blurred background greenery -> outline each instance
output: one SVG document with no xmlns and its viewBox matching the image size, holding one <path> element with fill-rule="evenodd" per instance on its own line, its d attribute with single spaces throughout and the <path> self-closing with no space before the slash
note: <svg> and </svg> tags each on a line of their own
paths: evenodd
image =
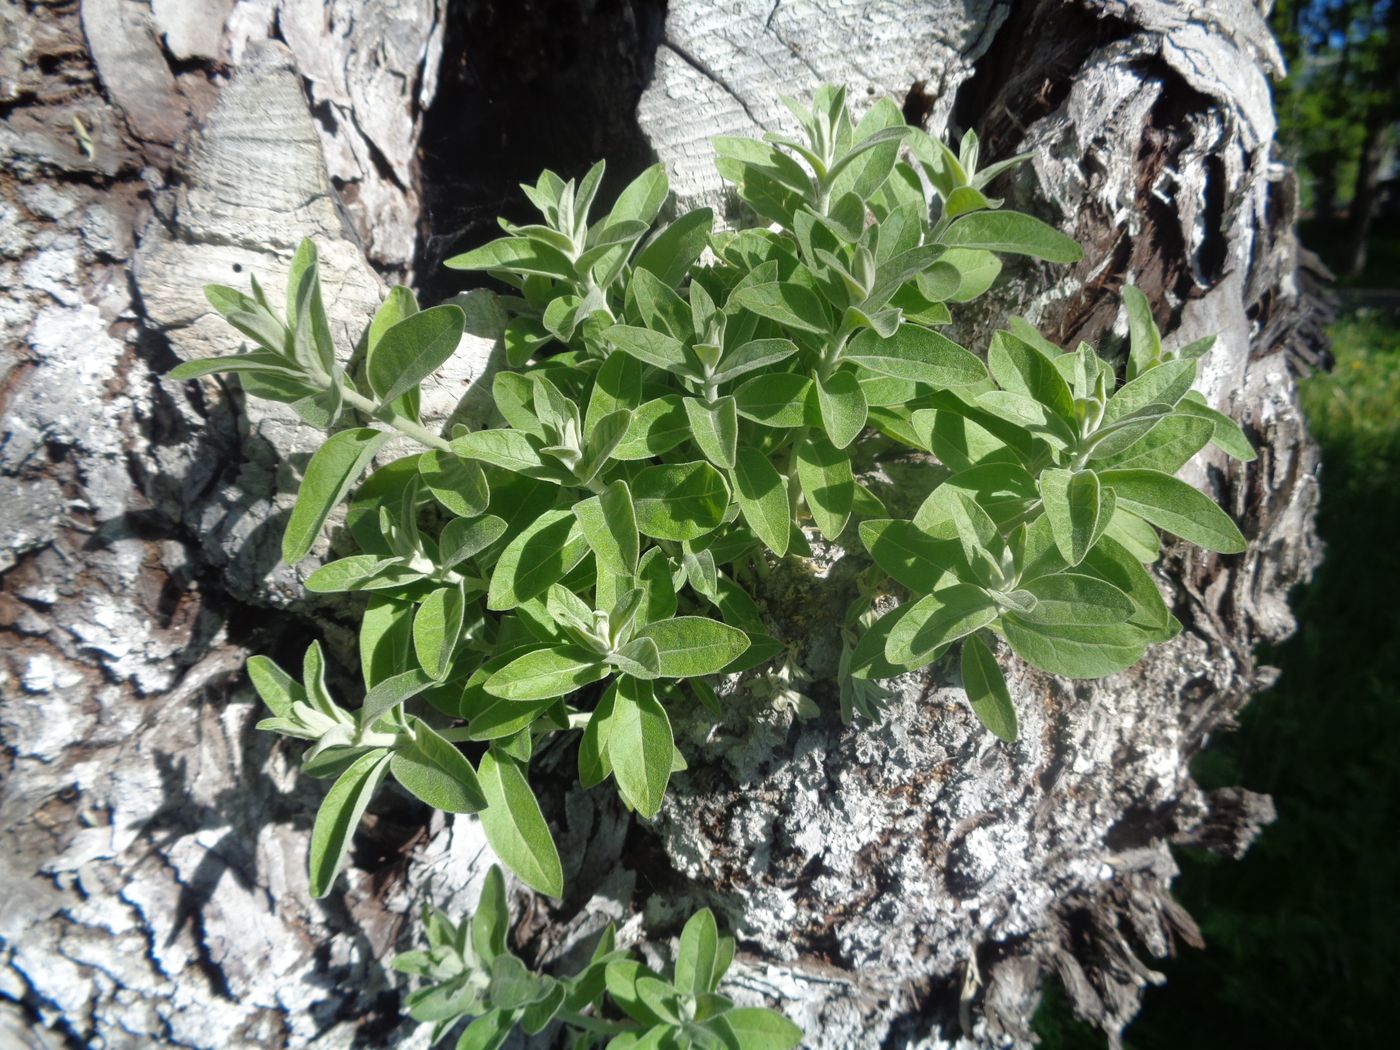
<svg viewBox="0 0 1400 1050">
<path fill-rule="evenodd" d="M 1273 24 L 1289 62 L 1289 76 L 1277 89 L 1281 149 L 1299 172 L 1304 213 L 1299 234 L 1336 274 L 1343 308 L 1331 330 L 1335 367 L 1301 382 L 1302 405 L 1324 459 L 1319 527 L 1327 557 L 1313 581 L 1293 595 L 1301 629 L 1289 642 L 1263 657 L 1283 670 L 1278 685 L 1245 708 L 1238 731 L 1215 740 L 1194 766 L 1204 788 L 1239 785 L 1273 795 L 1279 814 L 1242 862 L 1219 861 L 1203 853 L 1177 851 L 1182 871 L 1176 894 L 1201 925 L 1208 947 L 1164 962 L 1167 985 L 1147 992 L 1144 1011 L 1124 1037 L 1128 1050 L 1324 1047 L 1345 1048 L 1396 1045 L 1400 1016 L 1400 586 L 1400 213 L 1396 150 L 1400 103 L 1400 0 L 1279 0 Z M 1105 1036 L 1074 1019 L 1063 994 L 1052 988 L 1037 1017 L 1037 1030 L 1050 1050 L 1099 1050 Z"/>
</svg>

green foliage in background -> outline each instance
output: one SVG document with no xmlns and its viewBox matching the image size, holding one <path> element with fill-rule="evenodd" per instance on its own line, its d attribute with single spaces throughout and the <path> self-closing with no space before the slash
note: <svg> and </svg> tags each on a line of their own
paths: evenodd
<svg viewBox="0 0 1400 1050">
<path fill-rule="evenodd" d="M 1318 210 L 1324 217 L 1351 200 L 1373 113 L 1390 122 L 1400 115 L 1395 66 L 1400 40 L 1394 39 L 1394 0 L 1278 0 L 1270 16 L 1288 68 L 1288 75 L 1275 86 L 1275 107 L 1279 122 L 1279 142 L 1301 176 L 1304 208 Z"/>
<path fill-rule="evenodd" d="M 991 339 L 984 361 L 940 332 L 956 307 L 985 293 L 1008 254 L 1065 264 L 1081 257 L 1072 239 L 985 194 L 993 178 L 1022 158 L 981 167 L 975 134 L 953 150 L 906 124 L 888 99 L 853 122 L 840 89 L 822 88 L 810 110 L 789 101 L 802 138 L 717 139 L 718 168 L 759 222 L 722 232 L 703 208 L 656 228 L 669 189 L 660 165 L 643 172 L 606 210 L 595 200 L 602 163 L 576 183 L 547 172 L 525 190 L 541 218 L 447 263 L 491 274 L 509 286 L 504 347 L 510 368 L 492 380 L 499 427 L 437 435 L 420 419 L 419 386 L 456 351 L 465 317 L 453 304 L 421 309 L 408 289 L 395 289 L 375 316 L 348 370 L 334 352 L 311 244 L 296 253 L 281 317 L 261 289 L 208 288 L 210 303 L 257 347 L 233 357 L 181 364 L 176 378 L 234 371 L 248 393 L 284 402 L 329 437 L 308 463 L 282 542 L 287 563 L 304 559 L 339 506 L 357 550 L 310 573 L 309 591 L 364 595 L 359 651 L 365 693 L 356 710 L 330 695 L 320 646 L 308 649 L 299 680 L 259 657 L 249 673 L 272 714 L 260 727 L 310 741 L 302 769 L 332 781 L 311 834 L 310 890 L 328 894 L 365 808 L 387 777 L 438 810 L 477 814 L 496 855 L 525 885 L 554 898 L 564 895 L 564 867 L 528 776 L 532 755 L 554 734 L 575 734 L 582 786 L 613 781 L 623 802 L 646 819 L 659 813 L 672 772 L 684 768 L 667 711 L 690 701 L 718 708 L 717 681 L 760 668 L 781 652 L 746 585 L 775 558 L 810 556 L 814 541 L 867 552 L 874 564 L 846 617 L 841 656 L 842 716 L 877 717 L 887 679 L 957 653 L 972 712 L 999 738 L 1015 740 L 1017 720 L 1001 665 L 1013 656 L 1052 674 L 1088 679 L 1122 671 L 1179 630 L 1150 573 L 1162 529 L 1212 551 L 1238 553 L 1246 542 L 1226 513 L 1175 474 L 1210 443 L 1241 460 L 1254 456 L 1241 430 L 1191 389 L 1210 341 L 1164 347 L 1141 292 L 1124 292 L 1130 335 L 1121 368 L 1086 344 L 1064 351 L 1019 317 Z M 893 518 L 862 479 L 851 451 L 871 427 L 900 455 L 932 456 L 943 468 L 912 519 Z M 521 978 L 516 964 L 490 959 L 488 992 L 473 977 L 455 1015 L 483 1012 L 468 1032 L 532 1025 L 563 986 Z M 724 1006 L 697 987 L 638 995 L 669 1033 L 609 1045 L 722 1045 Z M 423 450 L 376 466 L 376 457 L 396 432 Z M 461 972 L 487 973 L 461 948 Z"/>
</svg>

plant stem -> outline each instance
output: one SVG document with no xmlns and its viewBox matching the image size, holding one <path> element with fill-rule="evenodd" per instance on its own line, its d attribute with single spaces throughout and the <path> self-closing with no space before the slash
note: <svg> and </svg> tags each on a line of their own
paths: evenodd
<svg viewBox="0 0 1400 1050">
<path fill-rule="evenodd" d="M 342 396 L 344 401 L 423 445 L 436 450 L 451 452 L 452 448 L 449 442 L 421 425 L 394 412 L 386 407 L 382 408 L 374 402 L 346 386 L 342 386 Z"/>
</svg>

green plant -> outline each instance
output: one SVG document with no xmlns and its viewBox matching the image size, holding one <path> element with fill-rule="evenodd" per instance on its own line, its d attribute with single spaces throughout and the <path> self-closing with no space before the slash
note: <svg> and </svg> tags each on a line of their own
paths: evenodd
<svg viewBox="0 0 1400 1050">
<path fill-rule="evenodd" d="M 556 1020 L 580 1033 L 573 1046 L 584 1049 L 607 1037 L 609 1050 L 692 1046 L 706 1050 L 785 1050 L 797 1044 L 802 1032 L 781 1014 L 761 1008 L 739 1007 L 716 991 L 735 954 L 735 940 L 721 935 L 708 908 L 695 913 L 682 929 L 674 963 L 665 977 L 617 948 L 611 924 L 603 932 L 587 965 L 579 972 L 563 979 L 531 972 L 507 947 L 508 915 L 504 880 L 499 868 L 491 866 L 475 915 L 456 925 L 431 905 L 424 909 L 423 922 L 429 950 L 402 953 L 394 959 L 394 969 L 425 979 L 426 985 L 410 995 L 407 1005 L 412 1018 L 433 1025 L 434 1043 L 464 1018 L 473 1018 L 457 1046 L 485 1050 L 499 1046 L 514 1027 L 534 1035 Z M 619 1020 L 605 1020 L 605 1002 L 615 1005 Z"/>
<path fill-rule="evenodd" d="M 309 590 L 368 595 L 359 641 L 365 698 L 353 715 L 328 696 L 319 647 L 308 652 L 301 685 L 262 658 L 249 664 L 254 684 L 275 715 L 262 726 L 313 741 L 302 768 L 335 781 L 316 820 L 311 849 L 311 891 L 327 894 L 364 807 L 387 774 L 434 807 L 478 813 L 495 853 L 529 887 L 560 897 L 564 870 L 526 772 L 541 739 L 577 731 L 579 779 L 588 788 L 612 777 L 624 802 L 647 818 L 658 814 L 672 771 L 683 767 L 666 710 L 688 691 L 710 708 L 719 702 L 708 678 L 756 669 L 782 651 L 741 580 L 763 572 L 770 559 L 811 554 L 804 513 L 828 544 L 857 534 L 875 563 L 846 619 L 841 674 L 843 716 L 878 714 L 882 679 L 929 665 L 961 639 L 961 672 L 974 712 L 999 737 L 1015 739 L 1016 716 L 993 647 L 993 634 L 1034 667 L 1078 678 L 1115 673 L 1179 629 L 1143 565 L 1158 557 L 1157 526 L 1219 552 L 1244 549 L 1240 531 L 1206 496 L 1171 476 L 1210 441 L 1242 459 L 1253 455 L 1238 427 L 1189 391 L 1206 342 L 1164 351 L 1142 294 L 1128 290 L 1131 343 L 1121 390 L 1111 364 L 1085 345 L 1065 354 L 1019 318 L 992 339 L 986 363 L 936 330 L 995 281 L 1003 253 L 1071 263 L 1079 246 L 1037 218 L 1004 209 L 983 190 L 1018 157 L 978 171 L 978 140 L 969 132 L 957 152 L 905 124 L 888 99 L 853 123 L 841 90 L 822 88 L 811 111 L 789 102 L 806 139 L 717 139 L 718 169 L 766 227 L 716 232 L 709 209 L 688 212 L 648 237 L 668 191 L 660 165 L 643 172 L 601 220 L 589 222 L 601 163 L 576 185 L 547 172 L 526 192 L 543 217 L 447 264 L 490 273 L 513 288 L 504 343 L 511 367 L 492 383 L 503 427 L 438 436 L 419 419 L 417 386 L 455 351 L 465 320 L 455 305 L 419 309 L 408 289 L 396 288 L 371 322 L 354 375 L 338 365 L 320 297 L 314 248 L 304 243 L 293 262 L 284 323 L 260 290 L 206 289 L 211 303 L 261 349 L 178 367 L 177 378 L 234 370 L 250 393 L 290 403 L 308 423 L 335 431 L 308 464 L 284 538 L 284 560 L 298 562 L 347 495 L 346 529 L 361 552 L 326 563 L 307 578 Z M 852 461 L 856 437 L 872 426 L 893 450 L 936 457 L 943 474 L 912 520 L 891 519 Z M 361 477 L 395 430 L 425 447 Z M 482 749 L 475 768 L 457 746 L 464 741 Z"/>
</svg>

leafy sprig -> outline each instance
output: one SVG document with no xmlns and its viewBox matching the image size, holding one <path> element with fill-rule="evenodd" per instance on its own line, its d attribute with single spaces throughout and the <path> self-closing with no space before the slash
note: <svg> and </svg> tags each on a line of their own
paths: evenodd
<svg viewBox="0 0 1400 1050">
<path fill-rule="evenodd" d="M 517 1026 L 530 1035 L 557 1021 L 575 1033 L 575 1050 L 605 1045 L 611 1050 L 661 1047 L 704 1050 L 786 1050 L 798 1044 L 802 1032 L 781 1014 L 762 1008 L 738 1007 L 718 988 L 735 955 L 734 938 L 720 935 L 713 914 L 706 908 L 695 913 L 683 928 L 672 966 L 662 975 L 616 947 L 613 926 L 606 926 L 587 964 L 577 973 L 563 978 L 532 972 L 508 947 L 509 916 L 502 870 L 490 867 L 476 912 L 456 924 L 434 907 L 426 907 L 422 918 L 428 949 L 400 953 L 392 966 L 425 982 L 407 998 L 411 1017 L 432 1025 L 432 1042 L 437 1042 L 464 1019 L 471 1019 L 457 1043 L 458 1050 L 495 1050 Z"/>
</svg>

